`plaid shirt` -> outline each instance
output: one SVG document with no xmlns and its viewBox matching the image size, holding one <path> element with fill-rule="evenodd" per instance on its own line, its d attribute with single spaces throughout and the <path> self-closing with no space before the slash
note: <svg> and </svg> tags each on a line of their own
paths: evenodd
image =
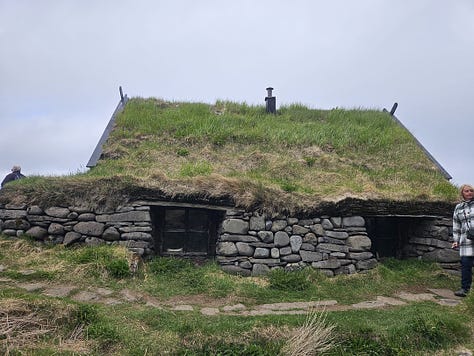
<svg viewBox="0 0 474 356">
<path fill-rule="evenodd" d="M 453 241 L 459 243 L 459 248 L 460 256 L 474 256 L 474 241 L 467 239 L 467 235 L 468 227 L 474 228 L 474 199 L 469 201 L 464 201 L 456 205 L 453 216 Z"/>
</svg>

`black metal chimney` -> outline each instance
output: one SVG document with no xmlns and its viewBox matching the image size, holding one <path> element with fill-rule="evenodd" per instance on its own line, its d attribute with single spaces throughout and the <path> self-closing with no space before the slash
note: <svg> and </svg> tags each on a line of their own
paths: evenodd
<svg viewBox="0 0 474 356">
<path fill-rule="evenodd" d="M 276 97 L 272 96 L 272 92 L 273 88 L 272 87 L 268 87 L 266 88 L 267 92 L 267 97 L 265 98 L 266 104 L 266 112 L 269 113 L 276 114 Z"/>
</svg>

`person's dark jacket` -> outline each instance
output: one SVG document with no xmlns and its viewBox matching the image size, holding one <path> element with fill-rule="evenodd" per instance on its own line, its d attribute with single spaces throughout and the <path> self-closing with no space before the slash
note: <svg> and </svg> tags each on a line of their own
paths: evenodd
<svg viewBox="0 0 474 356">
<path fill-rule="evenodd" d="M 3 187 L 6 183 L 19 179 L 26 177 L 20 172 L 13 172 L 6 175 L 6 176 L 3 181 L 2 180 L 1 187 Z"/>
</svg>

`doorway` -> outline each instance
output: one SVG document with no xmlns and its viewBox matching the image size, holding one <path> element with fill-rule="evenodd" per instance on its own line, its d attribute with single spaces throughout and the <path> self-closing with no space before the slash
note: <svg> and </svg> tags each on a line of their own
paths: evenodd
<svg viewBox="0 0 474 356">
<path fill-rule="evenodd" d="M 410 233 L 417 219 L 412 217 L 366 217 L 368 235 L 372 242 L 371 252 L 379 259 L 391 257 L 400 259 L 404 257 L 404 247 L 408 246 Z"/>
</svg>

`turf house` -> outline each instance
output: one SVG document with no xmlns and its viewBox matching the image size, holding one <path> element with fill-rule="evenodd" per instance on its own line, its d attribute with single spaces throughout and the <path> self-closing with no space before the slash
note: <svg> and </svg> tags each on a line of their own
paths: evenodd
<svg viewBox="0 0 474 356">
<path fill-rule="evenodd" d="M 360 273 L 373 268 L 385 257 L 428 259 L 438 261 L 446 270 L 458 269 L 458 253 L 451 250 L 451 216 L 456 198 L 456 188 L 449 182 L 450 176 L 394 115 L 396 105 L 390 110 L 343 109 L 319 110 L 296 104 L 276 108 L 276 99 L 269 87 L 264 106 L 221 101 L 211 104 L 167 101 L 153 98 L 129 98 L 120 91 L 120 101 L 87 165 L 91 169 L 85 173 L 62 177 L 32 177 L 9 184 L 0 191 L 0 232 L 13 238 L 25 234 L 46 243 L 73 245 L 119 244 L 144 257 L 157 255 L 216 260 L 226 272 L 247 276 L 264 274 L 275 267 L 288 269 L 311 266 L 329 275 Z"/>
</svg>

